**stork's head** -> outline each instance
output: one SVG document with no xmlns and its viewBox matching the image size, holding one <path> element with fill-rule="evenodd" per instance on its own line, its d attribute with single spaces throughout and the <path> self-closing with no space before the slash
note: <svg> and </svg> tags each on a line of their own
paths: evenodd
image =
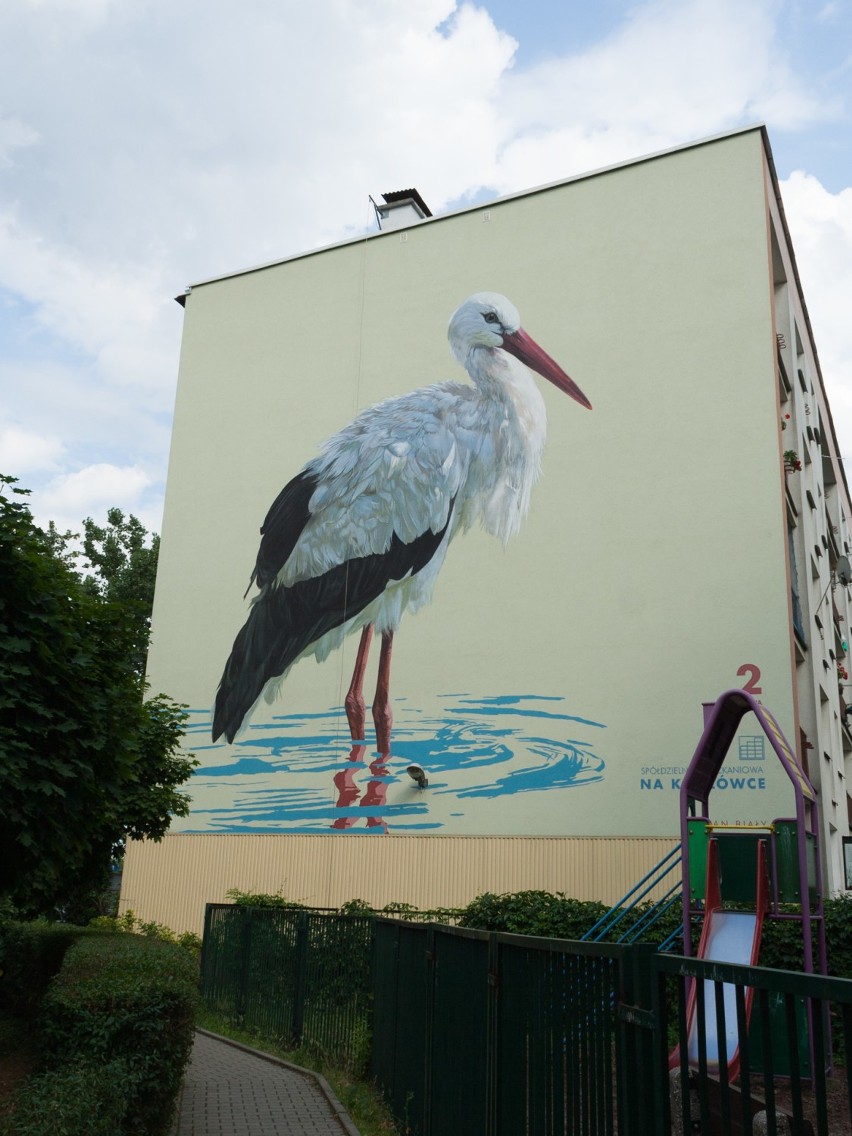
<svg viewBox="0 0 852 1136">
<path fill-rule="evenodd" d="M 512 355 L 584 406 L 591 409 L 591 404 L 579 387 L 562 369 L 521 327 L 519 312 L 506 297 L 496 293 L 482 292 L 472 295 L 459 307 L 450 320 L 448 336 L 452 352 L 457 360 L 470 371 L 471 352 L 478 348 L 501 349 Z"/>
</svg>

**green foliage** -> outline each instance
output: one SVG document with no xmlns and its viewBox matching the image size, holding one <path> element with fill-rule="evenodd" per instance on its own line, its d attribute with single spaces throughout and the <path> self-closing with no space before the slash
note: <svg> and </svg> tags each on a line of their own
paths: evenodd
<svg viewBox="0 0 852 1136">
<path fill-rule="evenodd" d="M 340 914 L 351 915 L 365 915 L 369 916 L 374 914 L 374 910 L 368 902 L 359 898 L 355 898 L 341 904 L 338 910 Z"/>
<path fill-rule="evenodd" d="M 148 534 L 143 524 L 132 514 L 126 517 L 120 509 L 108 509 L 106 526 L 98 526 L 91 517 L 83 520 L 83 534 L 70 532 L 60 533 L 51 521 L 43 537 L 50 554 L 79 576 L 82 587 L 92 596 L 121 606 L 133 623 L 135 643 L 133 661 L 138 674 L 143 675 L 150 634 L 150 619 L 153 601 L 160 542 L 158 534 Z M 82 552 L 76 547 L 82 536 Z M 79 563 L 83 560 L 83 573 L 79 574 Z"/>
<path fill-rule="evenodd" d="M 758 962 L 760 966 L 796 971 L 802 971 L 804 964 L 804 956 L 802 926 L 798 920 L 783 921 L 769 918 L 764 921 Z"/>
<path fill-rule="evenodd" d="M 824 908 L 829 969 L 830 974 L 852 980 L 852 895 L 843 894 L 825 902 Z"/>
<path fill-rule="evenodd" d="M 146 544 L 148 533 L 140 521 L 133 514 L 126 518 L 119 508 L 110 508 L 107 514 L 107 525 L 101 528 L 89 517 L 83 522 L 84 534 L 83 550 L 86 559 L 96 574 L 93 578 L 98 593 L 108 600 L 123 603 L 138 603 L 150 610 L 153 600 L 160 540 L 158 534 L 152 534 L 150 544 Z"/>
<path fill-rule="evenodd" d="M 852 979 L 852 896 L 846 894 L 824 900 L 824 912 L 829 974 L 833 976 Z M 774 968 L 801 971 L 804 965 L 804 956 L 802 926 L 798 920 L 785 920 L 767 919 L 764 924 L 759 961 L 759 965 Z M 814 955 L 817 951 L 816 931 L 814 927 Z"/>
<path fill-rule="evenodd" d="M 568 899 L 561 893 L 527 891 L 500 895 L 486 893 L 476 898 L 461 913 L 459 925 L 486 930 L 571 939 L 580 939 L 607 910 L 603 904 Z M 844 895 L 824 901 L 829 975 L 852 979 L 852 896 Z M 798 920 L 767 919 L 764 924 L 759 965 L 802 972 L 804 964 L 802 928 Z M 681 923 L 681 905 L 677 902 L 651 924 L 643 928 L 637 938 L 645 942 L 662 943 L 677 931 Z M 645 903 L 627 912 L 605 937 L 609 941 L 615 941 L 623 936 L 630 942 L 634 937 L 632 931 L 653 905 Z M 677 938 L 669 949 L 673 953 L 682 952 L 682 938 Z"/>
<path fill-rule="evenodd" d="M 420 909 L 409 903 L 398 901 L 393 901 L 377 909 L 363 899 L 355 898 L 341 904 L 337 911 L 341 914 L 356 915 L 381 915 L 413 922 L 428 922 L 452 925 L 456 922 L 464 909 L 443 907 L 424 909 Z"/>
<path fill-rule="evenodd" d="M 2 1127 L 3 1136 L 112 1136 L 123 1131 L 127 1113 L 127 1101 L 122 1091 L 115 1091 L 132 1077 L 132 1071 L 124 1061 L 111 1061 L 105 1064 L 77 1061 L 30 1078 L 15 1096 L 13 1116 Z"/>
<path fill-rule="evenodd" d="M 144 921 L 137 917 L 133 911 L 129 909 L 120 916 L 101 916 L 93 918 L 89 924 L 90 928 L 116 933 L 132 933 L 174 944 L 188 951 L 195 960 L 199 958 L 202 942 L 197 934 L 188 931 L 177 933 L 165 925 L 154 921 Z"/>
<path fill-rule="evenodd" d="M 273 894 L 244 892 L 236 888 L 231 888 L 225 893 L 233 904 L 240 907 L 277 908 L 290 909 L 307 909 L 307 905 L 284 897 L 280 892 Z"/>
<path fill-rule="evenodd" d="M 144 684 L 139 667 L 140 634 L 138 609 L 131 610 L 76 574 L 56 530 L 42 531 L 35 524 L 13 479 L 0 476 L 0 745 L 0 894 L 12 899 L 26 915 L 64 909 L 84 892 L 104 890 L 114 852 L 126 837 L 161 839 L 174 815 L 187 815 L 188 799 L 178 790 L 196 765 L 177 751 L 186 713 L 162 694 L 143 703 Z"/>
<path fill-rule="evenodd" d="M 406 902 L 392 901 L 381 908 L 378 914 L 411 922 L 429 923 L 452 924 L 456 922 L 462 913 L 463 909 L 445 908 L 441 907 L 437 908 L 420 909 Z"/>
<path fill-rule="evenodd" d="M 118 604 L 132 617 L 135 633 L 133 660 L 139 675 L 144 673 L 150 633 L 150 618 L 152 609 L 160 540 L 158 534 L 152 534 L 149 545 L 147 530 L 133 514 L 126 518 L 120 509 L 112 508 L 108 510 L 106 526 L 98 526 L 90 517 L 83 521 L 83 553 L 93 573 L 84 577 L 84 585 L 102 600 Z"/>
<path fill-rule="evenodd" d="M 578 939 L 608 910 L 603 904 L 567 899 L 564 894 L 530 890 L 500 895 L 486 893 L 473 900 L 463 911 L 458 925 L 486 930 L 508 932 L 536 936 Z"/>
<path fill-rule="evenodd" d="M 167 1132 L 192 1045 L 196 1002 L 196 967 L 187 952 L 172 944 L 136 935 L 89 935 L 69 948 L 62 967 L 42 1002 L 42 1030 L 47 1069 L 64 1070 L 70 1064 L 105 1065 L 115 1061 L 124 1062 L 125 1072 L 112 1088 L 126 1103 L 125 1121 L 113 1132 L 145 1136 Z"/>
<path fill-rule="evenodd" d="M 239 1028 L 262 1028 L 268 1036 L 283 1038 L 290 1045 L 301 1045 L 354 1072 L 363 1063 L 366 1068 L 371 992 L 373 920 L 369 913 L 360 916 L 286 908 L 235 905 L 214 910 L 205 930 L 201 987 L 205 1009 L 225 1015 Z"/>
<path fill-rule="evenodd" d="M 28 923 L 5 921 L 0 924 L 0 964 L 3 974 L 0 983 L 0 1008 L 22 1016 L 30 1016 L 41 1001 L 49 982 L 58 973 L 67 949 L 83 932 L 82 928 L 66 924 L 50 923 L 44 919 Z"/>
<path fill-rule="evenodd" d="M 581 939 L 609 910 L 603 903 L 570 899 L 562 893 L 550 893 L 542 891 L 523 891 L 498 895 L 486 893 L 473 900 L 460 914 L 459 925 L 478 929 L 572 940 Z M 645 942 L 662 943 L 679 928 L 681 920 L 680 906 L 676 905 L 654 920 L 645 922 L 652 904 L 640 904 L 625 913 L 604 937 L 604 941 L 632 941 L 640 939 Z M 677 951 L 681 944 L 679 939 L 671 949 Z"/>
<path fill-rule="evenodd" d="M 360 898 L 354 898 L 339 905 L 338 913 L 344 915 L 380 915 L 418 922 L 454 923 L 463 909 L 444 908 L 420 909 L 409 903 L 394 900 L 377 910 L 369 902 Z M 287 898 L 280 892 L 273 894 L 244 892 L 236 888 L 231 888 L 226 893 L 227 898 L 235 905 L 241 907 L 274 908 L 306 910 L 316 910 L 309 905 Z"/>
</svg>

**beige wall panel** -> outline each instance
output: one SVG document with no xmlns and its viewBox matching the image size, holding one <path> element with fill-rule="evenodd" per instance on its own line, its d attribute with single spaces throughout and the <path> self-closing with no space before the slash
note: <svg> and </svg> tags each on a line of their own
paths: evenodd
<svg viewBox="0 0 852 1136">
<path fill-rule="evenodd" d="M 332 835 L 309 836 L 172 834 L 160 842 L 131 842 L 127 849 L 121 895 L 121 912 L 131 909 L 140 918 L 165 924 L 176 931 L 190 930 L 201 934 L 206 902 L 228 902 L 226 892 L 230 888 L 259 893 L 278 893 L 313 906 L 334 908 L 357 897 L 379 908 L 391 902 L 406 902 L 419 908 L 463 906 L 485 891 L 497 893 L 531 890 L 562 892 L 571 898 L 615 903 L 672 848 L 676 837 L 623 839 L 500 838 L 409 836 L 344 840 Z"/>
</svg>

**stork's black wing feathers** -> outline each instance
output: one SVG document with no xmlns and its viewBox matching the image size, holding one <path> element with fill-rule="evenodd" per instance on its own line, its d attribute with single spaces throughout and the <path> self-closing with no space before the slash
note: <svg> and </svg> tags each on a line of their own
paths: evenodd
<svg viewBox="0 0 852 1136">
<path fill-rule="evenodd" d="M 284 673 L 304 651 L 325 634 L 356 616 L 392 583 L 423 569 L 436 553 L 446 533 L 454 505 L 453 500 L 444 527 L 436 533 L 430 529 L 406 544 L 394 533 L 389 548 L 384 552 L 351 559 L 312 579 L 301 580 L 289 587 L 272 586 L 264 589 L 252 606 L 248 619 L 236 638 L 217 692 L 212 733 L 215 742 L 222 734 L 231 742 L 269 680 Z"/>
<path fill-rule="evenodd" d="M 282 489 L 268 511 L 260 530 L 261 540 L 256 563 L 246 595 L 253 581 L 262 589 L 273 580 L 290 556 L 310 517 L 309 503 L 318 483 L 316 475 L 303 470 Z"/>
</svg>

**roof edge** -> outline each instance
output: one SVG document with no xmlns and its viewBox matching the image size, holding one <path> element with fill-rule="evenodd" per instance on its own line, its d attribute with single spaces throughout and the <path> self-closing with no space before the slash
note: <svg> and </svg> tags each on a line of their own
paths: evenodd
<svg viewBox="0 0 852 1136">
<path fill-rule="evenodd" d="M 561 187 L 673 154 L 708 145 L 743 134 L 761 131 L 769 157 L 776 191 L 777 181 L 765 124 L 759 122 L 667 148 L 522 190 L 437 215 L 427 217 L 409 226 L 403 226 L 398 229 L 367 233 L 254 265 L 198 280 L 186 288 L 185 292 L 175 298 L 178 303 L 185 307 L 186 298 L 194 288 L 257 272 L 336 249 L 397 234 L 407 228 L 432 224 L 454 217 Z"/>
</svg>

